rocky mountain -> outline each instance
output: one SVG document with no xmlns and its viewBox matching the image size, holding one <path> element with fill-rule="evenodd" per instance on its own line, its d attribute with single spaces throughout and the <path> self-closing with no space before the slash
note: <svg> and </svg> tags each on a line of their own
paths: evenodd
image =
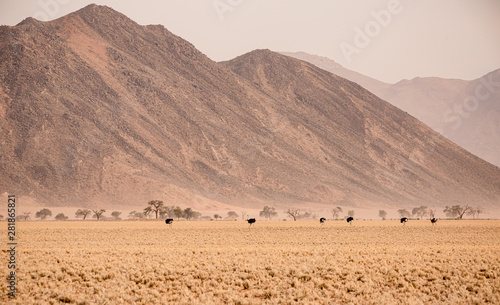
<svg viewBox="0 0 500 305">
<path fill-rule="evenodd" d="M 224 63 L 215 63 L 189 43 L 160 26 L 141 26 L 108 7 L 92 5 L 49 23 L 28 18 L 14 27 L 0 26 L 0 175 L 0 193 L 16 194 L 25 202 L 48 205 L 91 206 L 110 204 L 141 205 L 152 199 L 161 199 L 167 203 L 207 210 L 230 206 L 261 207 L 266 204 L 282 207 L 293 205 L 304 207 L 316 204 L 338 204 L 362 207 L 395 207 L 412 204 L 435 206 L 472 203 L 487 207 L 496 205 L 500 199 L 500 169 L 470 154 L 415 119 L 354 83 L 304 62 L 266 50 L 258 50 Z"/>
<path fill-rule="evenodd" d="M 411 80 L 403 80 L 395 84 L 387 84 L 345 68 L 331 59 L 302 52 L 290 53 L 283 52 L 282 54 L 306 61 L 328 71 L 357 83 L 390 103 L 414 116 L 449 139 L 476 155 L 500 168 L 500 68 L 478 79 L 471 81 L 433 77 L 422 78 L 418 77 Z"/>
</svg>

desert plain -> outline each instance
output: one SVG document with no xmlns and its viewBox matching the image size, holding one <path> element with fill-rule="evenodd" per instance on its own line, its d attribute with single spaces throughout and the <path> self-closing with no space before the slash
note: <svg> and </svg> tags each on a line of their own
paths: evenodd
<svg viewBox="0 0 500 305">
<path fill-rule="evenodd" d="M 434 226 L 427 220 L 412 220 L 403 226 L 396 220 L 358 220 L 350 225 L 343 221 L 328 220 L 323 226 L 316 221 L 259 221 L 250 227 L 245 221 L 175 221 L 171 228 L 162 221 L 31 221 L 17 222 L 17 298 L 8 298 L 6 281 L 1 287 L 0 303 L 13 304 L 323 304 L 500 304 L 500 220 L 441 220 Z M 8 268 L 0 268 L 3 278 L 7 277 Z M 7 251 L 2 250 L 2 261 L 7 262 Z M 7 236 L 6 226 L 1 226 L 1 235 Z"/>
</svg>

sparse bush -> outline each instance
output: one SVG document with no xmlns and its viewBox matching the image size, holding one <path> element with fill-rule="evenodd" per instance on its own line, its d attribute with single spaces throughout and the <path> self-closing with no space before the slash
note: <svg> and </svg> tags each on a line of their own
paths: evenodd
<svg viewBox="0 0 500 305">
<path fill-rule="evenodd" d="M 316 219 L 317 219 L 317 216 L 311 212 L 304 212 L 303 214 L 299 215 L 299 219 L 303 220 Z"/>
<path fill-rule="evenodd" d="M 338 219 L 340 217 L 340 213 L 344 212 L 343 211 L 341 207 L 335 207 L 331 209 L 333 219 Z"/>
<path fill-rule="evenodd" d="M 259 216 L 270 220 L 278 214 L 274 207 L 265 206 L 262 211 L 259 212 Z"/>
<path fill-rule="evenodd" d="M 137 219 L 141 219 L 145 217 L 144 213 L 135 211 L 133 211 L 129 213 L 128 218 Z"/>
<path fill-rule="evenodd" d="M 64 215 L 64 213 L 60 213 L 56 215 L 55 218 L 56 220 L 61 221 L 67 220 L 69 217 Z"/>
<path fill-rule="evenodd" d="M 30 217 L 31 213 L 29 212 L 25 212 L 21 215 L 16 216 L 16 220 L 21 220 L 26 221 L 30 219 Z"/>
</svg>

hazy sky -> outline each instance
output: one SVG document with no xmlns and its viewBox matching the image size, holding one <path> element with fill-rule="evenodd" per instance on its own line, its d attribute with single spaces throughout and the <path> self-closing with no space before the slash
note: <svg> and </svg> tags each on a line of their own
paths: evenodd
<svg viewBox="0 0 500 305">
<path fill-rule="evenodd" d="M 500 67 L 500 0 L 382 0 L 361 1 L 343 0 L 163 0 L 124 1 L 120 0 L 87 1 L 82 0 L 0 0 L 0 24 L 15 25 L 30 15 L 40 20 L 54 19 L 79 9 L 90 3 L 107 5 L 124 14 L 140 24 L 161 24 L 171 31 L 192 43 L 201 51 L 215 61 L 227 60 L 259 48 L 268 48 L 274 51 L 302 51 L 331 58 L 347 68 L 387 82 L 395 82 L 420 76 L 436 76 L 449 78 L 474 79 Z"/>
</svg>

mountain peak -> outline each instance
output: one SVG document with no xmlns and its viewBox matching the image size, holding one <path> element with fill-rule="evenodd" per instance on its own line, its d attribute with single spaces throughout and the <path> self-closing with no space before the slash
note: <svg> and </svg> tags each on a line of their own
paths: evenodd
<svg viewBox="0 0 500 305">
<path fill-rule="evenodd" d="M 110 7 L 109 7 L 105 5 L 98 5 L 94 3 L 93 3 L 86 6 L 75 12 L 73 13 L 76 14 L 80 14 L 78 15 L 85 14 L 92 14 L 97 15 L 95 14 L 109 13 L 113 13 L 123 15 Z"/>
<path fill-rule="evenodd" d="M 38 20 L 32 17 L 27 17 L 29 18 L 26 18 L 16 25 L 17 26 L 39 26 L 44 23 L 43 22 L 43 21 Z"/>
<path fill-rule="evenodd" d="M 258 49 L 254 50 L 239 56 L 232 60 L 240 60 L 244 59 L 245 60 L 256 61 L 265 62 L 263 61 L 275 60 L 279 58 L 285 58 L 280 54 L 275 52 L 268 49 Z"/>
<path fill-rule="evenodd" d="M 292 70 L 295 69 L 300 68 L 304 65 L 308 65 L 313 66 L 310 64 L 282 54 L 272 51 L 268 49 L 257 49 L 237 57 L 229 61 L 223 62 L 225 64 L 232 63 L 233 66 L 246 66 L 251 69 L 256 69 L 260 65 L 270 65 L 279 69 L 287 68 Z"/>
<path fill-rule="evenodd" d="M 125 15 L 117 11 L 110 7 L 103 5 L 89 4 L 79 10 L 69 14 L 60 19 L 69 19 L 73 18 L 77 16 L 84 20 L 87 24 L 99 26 L 114 27 L 123 27 L 127 28 L 133 26 L 137 26 L 138 24 Z"/>
</svg>

